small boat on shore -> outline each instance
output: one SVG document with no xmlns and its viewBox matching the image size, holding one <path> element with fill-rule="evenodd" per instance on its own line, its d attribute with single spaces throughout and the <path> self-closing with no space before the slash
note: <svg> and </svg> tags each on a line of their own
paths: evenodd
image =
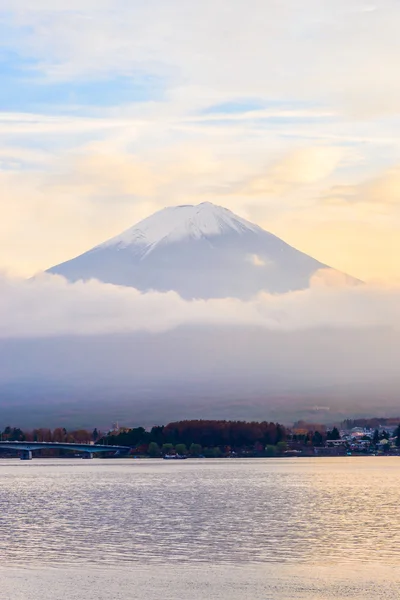
<svg viewBox="0 0 400 600">
<path fill-rule="evenodd" d="M 163 456 L 164 460 L 182 460 L 187 459 L 187 456 L 175 454 L 170 455 L 168 454 L 167 454 Z"/>
</svg>

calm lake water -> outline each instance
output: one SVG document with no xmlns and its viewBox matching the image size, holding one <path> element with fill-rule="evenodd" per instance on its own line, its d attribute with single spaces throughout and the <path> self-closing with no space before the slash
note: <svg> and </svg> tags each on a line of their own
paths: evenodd
<svg viewBox="0 0 400 600">
<path fill-rule="evenodd" d="M 399 599 L 400 593 L 400 459 L 395 457 L 339 458 L 157 461 L 143 460 L 37 460 L 27 463 L 16 460 L 0 460 L 0 598 L 18 600 L 139 600 L 254 600 Z"/>
</svg>

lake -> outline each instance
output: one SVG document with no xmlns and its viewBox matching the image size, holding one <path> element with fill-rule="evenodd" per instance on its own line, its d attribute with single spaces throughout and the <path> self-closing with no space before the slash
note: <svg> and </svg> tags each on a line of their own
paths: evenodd
<svg viewBox="0 0 400 600">
<path fill-rule="evenodd" d="M 132 600 L 257 600 L 398 599 L 400 582 L 400 457 L 342 457 L 338 458 L 238 459 L 169 461 L 155 460 L 55 460 L 35 459 L 31 462 L 0 459 L 0 597 L 5 600 Z"/>
</svg>

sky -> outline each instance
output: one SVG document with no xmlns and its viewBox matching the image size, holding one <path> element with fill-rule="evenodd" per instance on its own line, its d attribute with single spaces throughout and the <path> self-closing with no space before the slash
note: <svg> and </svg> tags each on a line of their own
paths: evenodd
<svg viewBox="0 0 400 600">
<path fill-rule="evenodd" d="M 119 232 L 164 206 L 208 201 L 225 206 L 323 262 L 376 286 L 390 287 L 400 282 L 400 80 L 397 74 L 400 56 L 400 3 L 396 0 L 215 0 L 147 0 L 0 0 L 0 272 L 24 278 L 79 254 Z"/>
</svg>

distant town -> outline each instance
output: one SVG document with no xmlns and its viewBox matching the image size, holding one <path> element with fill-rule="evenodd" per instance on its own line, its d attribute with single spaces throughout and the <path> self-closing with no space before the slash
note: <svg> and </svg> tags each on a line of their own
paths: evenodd
<svg viewBox="0 0 400 600">
<path fill-rule="evenodd" d="M 25 431 L 17 427 L 6 426 L 0 434 L 0 440 L 3 444 L 0 449 L 0 457 L 15 456 L 15 451 L 8 451 L 7 442 L 47 442 L 130 447 L 128 457 L 147 458 L 180 458 L 264 457 L 372 455 L 400 455 L 400 419 L 371 419 L 348 420 L 331 427 L 300 421 L 288 427 L 278 423 L 210 420 L 191 420 L 174 422 L 164 426 L 155 426 L 149 429 L 142 427 L 129 428 L 119 426 L 116 422 L 108 431 L 103 432 L 95 428 L 91 431 L 84 429 L 69 430 L 60 427 L 55 429 L 41 428 L 30 431 Z M 67 449 L 44 448 L 38 451 L 38 456 L 49 457 L 80 456 Z"/>
</svg>

